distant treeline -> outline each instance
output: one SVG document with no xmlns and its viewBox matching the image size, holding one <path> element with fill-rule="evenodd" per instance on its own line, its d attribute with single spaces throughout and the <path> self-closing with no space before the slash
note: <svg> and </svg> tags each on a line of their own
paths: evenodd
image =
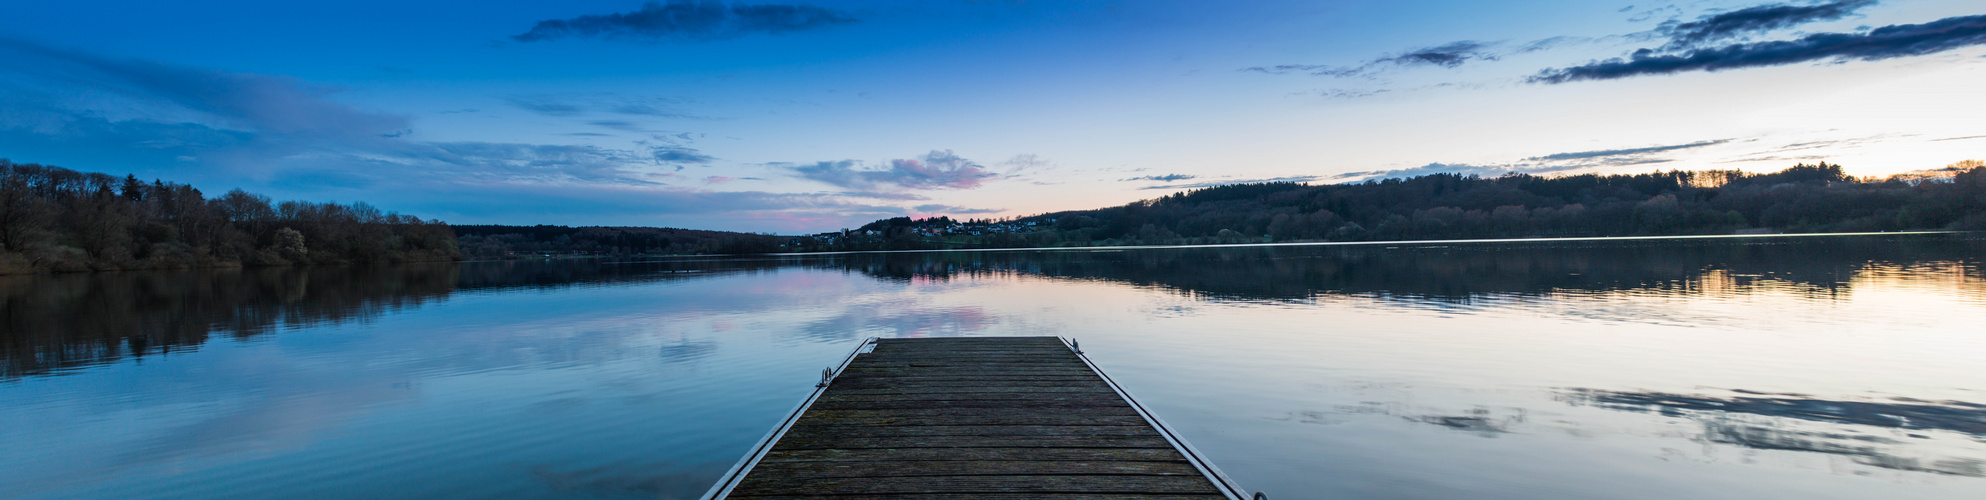
<svg viewBox="0 0 1986 500">
<path fill-rule="evenodd" d="M 475 259 L 523 258 L 556 255 L 665 255 L 770 253 L 783 251 L 781 244 L 786 238 L 760 234 L 650 227 L 578 227 L 556 226 L 457 225 L 452 227 L 459 239 L 459 246 L 464 256 Z"/>
<path fill-rule="evenodd" d="M 1935 172 L 1900 175 L 1884 179 L 1855 179 L 1834 164 L 1798 165 L 1779 172 L 1758 174 L 1735 171 L 1677 171 L 1627 175 L 1577 175 L 1552 177 L 1518 174 L 1490 178 L 1445 174 L 1347 184 L 1307 185 L 1287 182 L 1244 184 L 1205 188 L 1110 208 L 1052 213 L 1008 220 L 957 222 L 947 218 L 882 220 L 858 230 L 801 237 L 789 244 L 802 251 L 1235 243 L 1283 241 L 1369 241 L 1486 238 L 1719 234 L 1747 232 L 1846 232 L 1916 230 L 1986 230 L 1986 164 L 1969 160 Z"/>
<path fill-rule="evenodd" d="M 444 261 L 458 258 L 454 236 L 446 224 L 382 211 L 363 202 L 346 205 L 292 201 L 272 204 L 268 197 L 235 190 L 211 200 L 191 186 L 154 180 L 148 183 L 128 175 L 121 179 L 109 175 L 0 159 L 0 274 L 69 271 L 190 268 L 413 261 Z"/>
</svg>

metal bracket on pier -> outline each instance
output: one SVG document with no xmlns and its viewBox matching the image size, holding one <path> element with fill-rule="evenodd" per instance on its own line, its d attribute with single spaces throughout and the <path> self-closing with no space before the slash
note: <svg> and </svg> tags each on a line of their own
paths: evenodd
<svg viewBox="0 0 1986 500">
<path fill-rule="evenodd" d="M 820 382 L 815 387 L 827 387 L 832 380 L 834 372 L 832 368 L 824 368 L 822 373 Z"/>
</svg>

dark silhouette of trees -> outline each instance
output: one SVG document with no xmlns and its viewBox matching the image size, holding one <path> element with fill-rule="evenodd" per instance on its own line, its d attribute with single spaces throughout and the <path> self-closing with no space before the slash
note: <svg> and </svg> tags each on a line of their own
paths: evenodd
<svg viewBox="0 0 1986 500">
<path fill-rule="evenodd" d="M 1492 178 L 1446 174 L 1330 185 L 1308 185 L 1286 182 L 1244 184 L 1204 188 L 1109 208 L 1051 213 L 1000 221 L 971 221 L 888 219 L 852 232 L 816 234 L 796 241 L 797 250 L 869 250 L 919 248 L 987 248 L 1154 244 L 1194 244 L 1305 241 L 1363 241 L 1540 237 L 1570 237 L 1755 233 L 1858 232 L 1941 229 L 1986 231 L 1986 164 L 1965 161 L 1929 175 L 1916 173 L 1881 179 L 1855 179 L 1834 164 L 1799 165 L 1774 173 L 1754 174 L 1737 171 L 1677 171 L 1622 175 L 1581 175 L 1554 177 L 1516 174 Z M 901 241 L 902 228 L 924 228 L 913 241 Z"/>
<path fill-rule="evenodd" d="M 234 190 L 211 200 L 191 186 L 160 181 L 146 183 L 130 175 L 120 179 L 105 174 L 79 172 L 59 167 L 0 160 L 0 274 L 67 271 L 195 268 L 454 260 L 457 256 L 454 236 L 444 223 L 381 211 L 362 202 L 348 205 L 291 201 L 273 205 L 267 197 Z"/>
<path fill-rule="evenodd" d="M 453 225 L 463 256 L 474 259 L 528 258 L 554 255 L 573 256 L 605 256 L 773 253 L 783 251 L 781 245 L 785 238 L 761 234 L 650 227 L 579 227 L 557 226 Z"/>
</svg>

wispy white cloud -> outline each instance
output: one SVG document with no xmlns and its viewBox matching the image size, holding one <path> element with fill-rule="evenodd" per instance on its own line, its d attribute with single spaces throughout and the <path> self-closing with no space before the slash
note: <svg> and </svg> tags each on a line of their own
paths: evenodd
<svg viewBox="0 0 1986 500">
<path fill-rule="evenodd" d="M 1439 162 L 1403 169 L 1350 172 L 1333 176 L 1334 181 L 1353 181 L 1420 176 L 1438 174 L 1472 175 L 1490 177 L 1516 173 L 1531 174 L 1560 172 L 1585 169 L 1656 164 L 1675 161 L 1662 154 L 1672 152 L 1702 148 L 1729 143 L 1729 139 L 1700 141 L 1682 144 L 1603 150 L 1568 152 L 1528 157 L 1518 161 L 1491 164 L 1443 163 Z"/>
<path fill-rule="evenodd" d="M 1164 190 L 1193 189 L 1228 185 L 1279 182 L 1306 182 L 1325 179 L 1325 176 L 1285 176 L 1283 177 L 1213 180 L 1194 183 L 1158 185 L 1139 188 L 1143 190 Z"/>
<path fill-rule="evenodd" d="M 886 168 L 864 168 L 858 160 L 823 161 L 808 165 L 787 166 L 800 177 L 848 189 L 868 192 L 887 190 L 973 189 L 980 187 L 985 181 L 999 176 L 981 165 L 947 150 L 935 150 L 919 158 L 891 160 Z"/>
</svg>

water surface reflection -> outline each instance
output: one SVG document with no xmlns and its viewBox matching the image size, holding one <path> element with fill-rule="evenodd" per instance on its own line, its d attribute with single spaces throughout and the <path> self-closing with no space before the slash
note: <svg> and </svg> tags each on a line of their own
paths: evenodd
<svg viewBox="0 0 1986 500">
<path fill-rule="evenodd" d="M 1986 242 L 1976 235 L 1835 238 L 911 253 L 660 260 L 485 262 L 404 266 L 3 277 L 0 285 L 0 490 L 28 497 L 394 497 L 689 498 L 698 493 L 807 390 L 821 366 L 866 336 L 1063 335 L 1077 337 L 1096 360 L 1244 484 L 1282 498 L 1664 498 L 1754 498 L 1759 496 L 1973 498 L 1986 494 L 1986 375 L 1976 368 L 1986 349 L 1976 318 L 1986 317 Z"/>
</svg>

